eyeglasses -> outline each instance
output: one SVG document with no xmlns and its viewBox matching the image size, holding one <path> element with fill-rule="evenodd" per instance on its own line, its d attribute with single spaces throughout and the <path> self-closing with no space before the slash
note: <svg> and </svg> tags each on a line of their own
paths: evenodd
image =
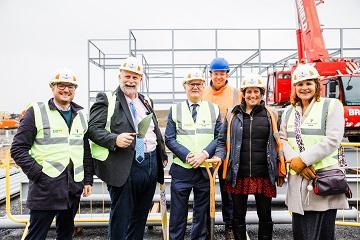
<svg viewBox="0 0 360 240">
<path fill-rule="evenodd" d="M 196 88 L 194 87 L 201 88 L 205 85 L 202 83 L 188 83 L 186 84 L 192 88 Z"/>
<path fill-rule="evenodd" d="M 65 90 L 66 86 L 70 91 L 72 91 L 76 89 L 76 86 L 71 84 L 71 85 L 60 84 L 56 84 L 57 88 L 60 90 Z"/>
</svg>

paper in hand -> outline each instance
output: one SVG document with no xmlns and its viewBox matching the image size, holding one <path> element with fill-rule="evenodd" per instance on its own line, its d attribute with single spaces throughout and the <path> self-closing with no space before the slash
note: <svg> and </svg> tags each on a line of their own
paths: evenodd
<svg viewBox="0 0 360 240">
<path fill-rule="evenodd" d="M 146 117 L 141 120 L 138 124 L 138 136 L 142 138 L 144 138 L 146 133 L 147 132 L 149 127 L 152 120 L 153 113 L 148 114 L 150 115 L 146 115 Z"/>
</svg>

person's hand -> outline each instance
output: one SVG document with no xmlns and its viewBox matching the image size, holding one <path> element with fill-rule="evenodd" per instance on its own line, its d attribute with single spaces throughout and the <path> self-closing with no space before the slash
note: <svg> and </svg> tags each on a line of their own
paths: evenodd
<svg viewBox="0 0 360 240">
<path fill-rule="evenodd" d="M 301 176 L 307 180 L 312 180 L 316 178 L 316 173 L 314 168 L 312 167 L 314 166 L 307 166 L 309 167 L 305 167 L 300 173 Z"/>
<path fill-rule="evenodd" d="M 118 135 L 116 139 L 116 145 L 121 148 L 126 148 L 133 142 L 134 138 L 135 135 L 136 137 L 136 133 L 122 133 Z"/>
<path fill-rule="evenodd" d="M 168 160 L 164 160 L 162 161 L 163 165 L 163 169 L 164 168 L 167 166 L 168 162 Z"/>
<path fill-rule="evenodd" d="M 306 166 L 306 165 L 301 159 L 298 155 L 297 157 L 295 157 L 291 159 L 290 168 L 293 169 L 298 175 Z"/>
<path fill-rule="evenodd" d="M 207 158 L 206 154 L 202 152 L 201 153 L 193 154 L 190 156 L 188 156 L 187 161 L 194 169 L 198 168 Z"/>
<path fill-rule="evenodd" d="M 90 185 L 85 185 L 83 189 L 83 197 L 87 197 L 91 195 L 92 191 L 92 186 Z"/>
<path fill-rule="evenodd" d="M 218 156 L 213 156 L 212 159 L 219 161 L 221 161 L 221 157 L 220 159 Z"/>
<path fill-rule="evenodd" d="M 278 177 L 277 181 L 277 185 L 278 187 L 282 187 L 285 182 L 285 177 Z"/>
</svg>

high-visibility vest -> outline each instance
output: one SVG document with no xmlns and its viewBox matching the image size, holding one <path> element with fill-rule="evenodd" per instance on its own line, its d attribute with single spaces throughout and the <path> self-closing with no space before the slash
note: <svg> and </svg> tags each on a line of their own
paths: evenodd
<svg viewBox="0 0 360 240">
<path fill-rule="evenodd" d="M 114 92 L 105 92 L 106 96 L 108 100 L 107 117 L 105 128 L 108 132 L 111 132 L 110 125 L 111 127 L 111 119 L 113 115 L 115 110 L 116 100 L 116 94 L 115 90 Z M 105 161 L 107 158 L 109 154 L 109 150 L 108 149 L 97 144 L 91 141 L 90 143 L 91 153 L 92 157 L 97 160 L 101 161 Z M 149 102 L 151 101 L 148 97 L 144 96 L 145 100 Z"/>
<path fill-rule="evenodd" d="M 111 117 L 113 116 L 115 108 L 116 101 L 116 97 L 115 92 L 107 92 L 104 94 L 106 94 L 108 101 L 107 115 L 107 119 L 106 123 L 105 128 L 108 132 L 111 132 L 110 128 L 111 124 Z M 96 144 L 97 143 L 91 142 L 90 144 L 92 157 L 97 160 L 104 161 L 106 160 L 109 154 L 109 150 L 106 148 Z"/>
<path fill-rule="evenodd" d="M 206 101 L 202 101 L 199 105 L 199 109 L 197 112 L 196 124 L 193 120 L 188 105 L 186 101 L 173 105 L 171 110 L 172 112 L 172 119 L 176 125 L 176 138 L 177 142 L 185 147 L 193 153 L 201 153 L 214 138 L 214 133 L 217 119 L 219 115 L 219 110 L 217 105 L 211 103 Z M 175 155 L 172 162 L 176 164 L 188 169 L 193 168 L 190 164 L 184 162 Z M 203 163 L 200 167 L 206 167 Z"/>
<path fill-rule="evenodd" d="M 87 120 L 85 115 L 82 110 L 77 112 L 78 113 L 73 120 L 70 130 L 67 124 L 61 115 L 57 110 L 51 110 L 47 103 L 39 102 L 30 104 L 34 109 L 35 123 L 37 130 L 37 134 L 34 142 L 29 152 L 36 162 L 43 167 L 41 171 L 50 177 L 54 178 L 60 175 L 66 168 L 71 160 L 73 164 L 74 174 L 74 180 L 77 182 L 81 182 L 84 177 L 83 159 L 84 155 L 84 143 L 83 141 L 84 135 L 87 130 Z"/>
<path fill-rule="evenodd" d="M 335 101 L 339 101 L 336 99 L 324 98 L 320 98 L 320 101 L 315 101 L 307 117 L 300 126 L 301 130 L 301 137 L 303 141 L 305 149 L 311 148 L 314 145 L 319 143 L 326 135 L 326 121 L 328 113 L 332 111 Z M 285 112 L 285 121 L 287 124 L 287 132 L 288 142 L 291 147 L 296 151 L 300 153 L 298 145 L 295 138 L 294 119 L 295 121 L 295 111 L 293 106 L 289 106 Z M 311 165 L 317 170 L 328 167 L 334 165 L 338 163 L 337 154 L 338 149 L 323 159 Z M 292 170 L 289 171 L 293 175 L 297 174 Z"/>
</svg>

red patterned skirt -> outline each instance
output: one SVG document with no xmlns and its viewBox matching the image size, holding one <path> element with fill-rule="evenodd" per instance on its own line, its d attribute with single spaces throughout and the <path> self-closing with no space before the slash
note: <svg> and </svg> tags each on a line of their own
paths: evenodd
<svg viewBox="0 0 360 240">
<path fill-rule="evenodd" d="M 238 179 L 237 178 L 236 186 L 234 187 L 233 188 L 230 182 L 226 182 L 225 185 L 225 191 L 226 191 L 232 194 L 241 194 L 245 195 L 256 194 L 261 194 L 269 198 L 273 198 L 276 197 L 276 186 L 271 184 L 270 180 L 269 178 L 257 177 L 246 177 Z"/>
</svg>

